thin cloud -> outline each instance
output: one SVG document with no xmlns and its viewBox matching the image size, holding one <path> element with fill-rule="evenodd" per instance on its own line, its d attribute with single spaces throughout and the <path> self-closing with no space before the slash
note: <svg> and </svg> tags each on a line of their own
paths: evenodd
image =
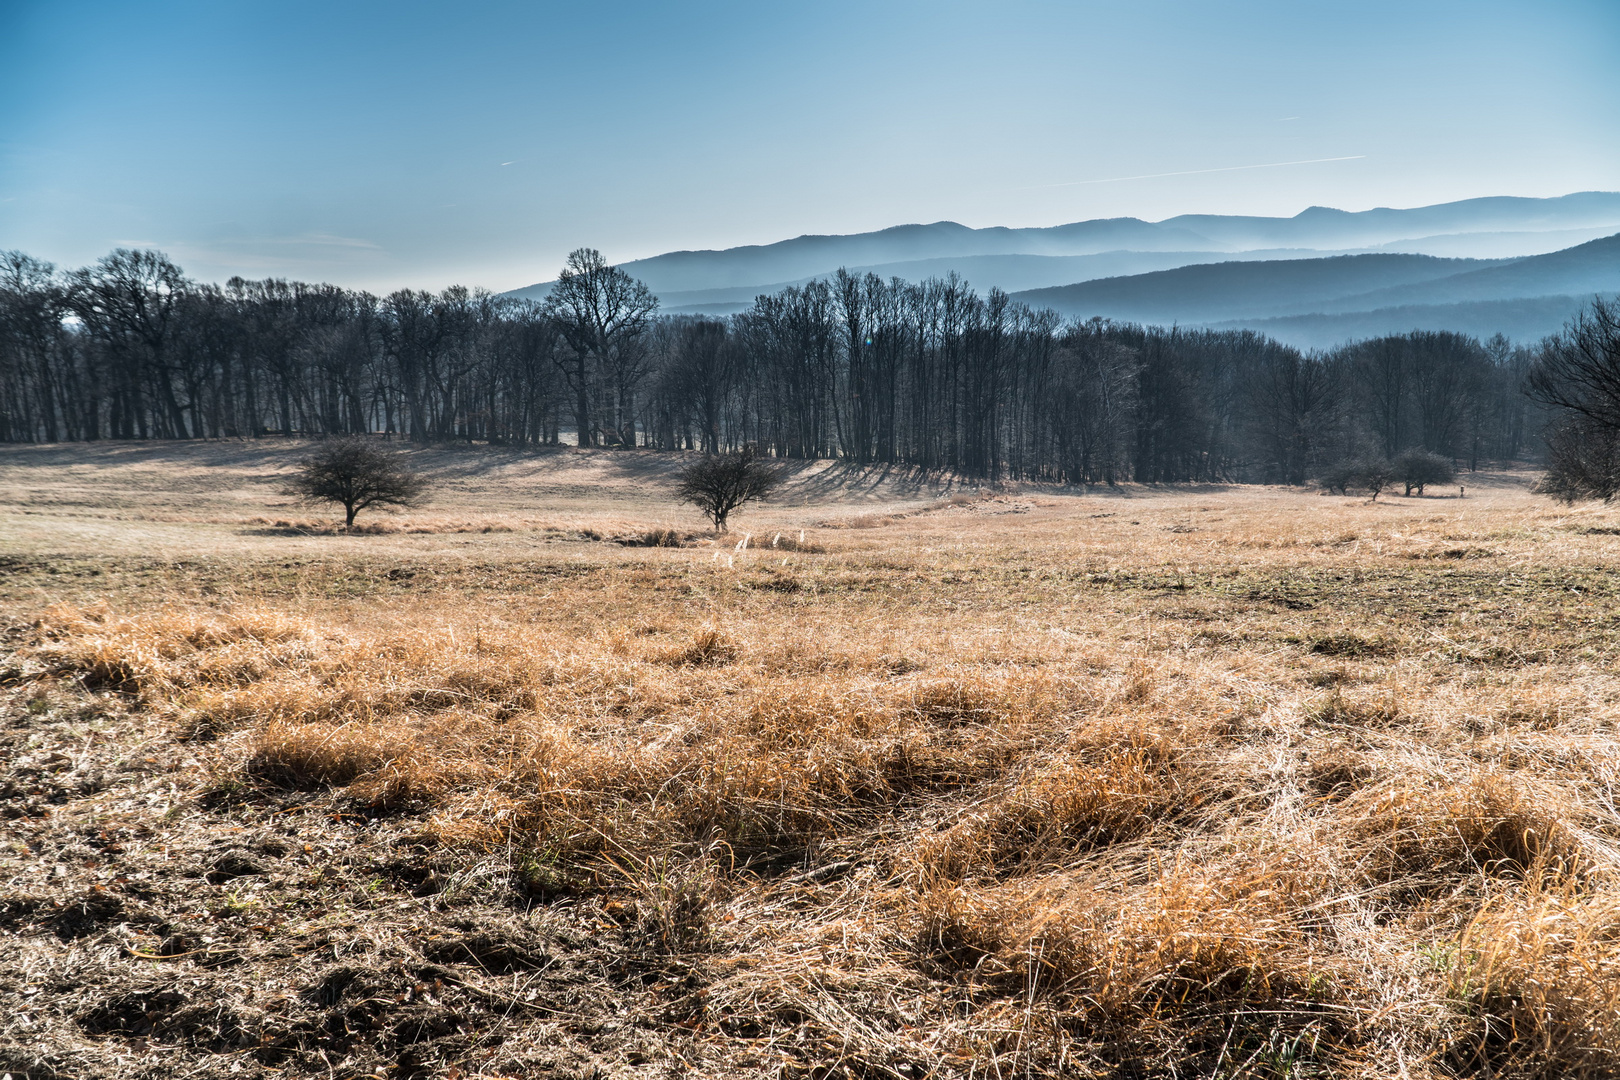
<svg viewBox="0 0 1620 1080">
<path fill-rule="evenodd" d="M 1121 182 L 1145 179 L 1194 175 L 1281 167 L 1356 160 L 1363 159 L 1366 155 L 1345 156 L 1216 168 L 1167 172 L 1162 173 L 1075 181 L 1037 186 L 1044 188 L 1053 188 Z"/>
<path fill-rule="evenodd" d="M 208 273 L 308 273 L 310 262 L 355 265 L 372 265 L 388 256 L 387 250 L 373 241 L 318 232 L 292 236 L 222 236 L 199 242 L 176 240 L 165 242 L 148 239 L 122 240 L 114 246 L 163 251 L 186 267 L 201 263 Z"/>
</svg>

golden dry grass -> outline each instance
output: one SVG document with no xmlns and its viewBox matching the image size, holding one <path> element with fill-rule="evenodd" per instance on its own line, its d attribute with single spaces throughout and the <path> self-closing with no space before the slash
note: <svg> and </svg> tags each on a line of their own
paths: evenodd
<svg viewBox="0 0 1620 1080">
<path fill-rule="evenodd" d="M 639 928 L 650 954 L 678 956 L 703 971 L 704 993 L 682 1001 L 681 1025 L 702 1037 L 711 1071 L 844 1075 L 1614 1076 L 1620 1068 L 1620 811 L 1616 807 L 1617 541 L 1607 509 L 1554 507 L 1506 476 L 1469 498 L 1364 501 L 1267 490 L 1002 494 L 842 514 L 835 502 L 754 514 L 748 549 L 570 544 L 543 551 L 506 532 L 477 536 L 478 549 L 320 547 L 289 574 L 274 536 L 257 537 L 237 563 L 141 578 L 131 553 L 107 557 L 104 579 L 50 591 L 34 569 L 9 602 L 31 619 L 19 657 L 30 675 L 77 681 L 203 746 L 202 790 L 337 789 L 370 813 L 405 815 L 423 844 L 503 863 L 531 902 L 590 906 Z M 599 511 L 630 535 L 665 528 L 610 500 Z"/>
</svg>

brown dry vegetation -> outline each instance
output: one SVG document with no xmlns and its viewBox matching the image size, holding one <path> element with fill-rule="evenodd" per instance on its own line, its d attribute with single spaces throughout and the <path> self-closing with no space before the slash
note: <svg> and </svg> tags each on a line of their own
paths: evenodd
<svg viewBox="0 0 1620 1080">
<path fill-rule="evenodd" d="M 0 929 L 10 961 L 0 972 L 0 1069 L 27 1076 L 1213 1076 L 1602 1077 L 1620 1073 L 1620 812 L 1615 807 L 1620 518 L 1602 507 L 1562 508 L 1528 495 L 1525 476 L 1471 479 L 1469 499 L 1350 499 L 1265 489 L 960 492 L 916 478 L 810 471 L 720 546 L 619 545 L 653 534 L 692 545 L 698 523 L 662 501 L 665 460 L 612 454 L 499 457 L 433 452 L 440 501 L 374 536 L 280 535 L 261 448 L 236 461 L 120 449 L 6 453 L 4 704 Z M 142 521 L 115 521 L 114 496 L 146 505 Z"/>
</svg>

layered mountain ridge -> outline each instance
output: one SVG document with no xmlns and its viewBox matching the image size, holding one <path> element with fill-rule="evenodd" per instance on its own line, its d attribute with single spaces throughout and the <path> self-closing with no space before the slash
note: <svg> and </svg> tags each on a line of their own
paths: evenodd
<svg viewBox="0 0 1620 1080">
<path fill-rule="evenodd" d="M 1449 329 L 1485 335 L 1499 332 L 1518 340 L 1532 340 L 1556 331 L 1595 295 L 1620 294 L 1620 237 L 1620 233 L 1560 251 L 1508 260 L 1443 259 L 1425 255 L 1373 254 L 1281 261 L 1216 263 L 1017 292 L 1016 299 L 1076 318 L 1102 317 L 1143 323 L 1251 327 L 1304 347 L 1324 347 L 1349 338 L 1417 329 Z"/>
<path fill-rule="evenodd" d="M 1065 315 L 1181 325 L 1251 326 L 1303 346 L 1324 346 L 1352 336 L 1417 328 L 1499 332 L 1524 340 L 1553 332 L 1593 294 L 1620 292 L 1620 192 L 1584 192 L 1553 198 L 1492 197 L 1407 209 L 1382 208 L 1353 212 L 1313 206 L 1292 217 L 1182 215 L 1154 223 L 1134 218 L 1099 219 L 1043 228 L 972 228 L 952 222 L 904 225 L 862 234 L 802 236 L 766 245 L 669 253 L 620 264 L 659 294 L 664 312 L 721 315 L 743 311 L 756 296 L 833 274 L 840 268 L 915 281 L 956 273 L 982 291 L 994 287 Z M 549 281 L 513 292 L 537 300 L 549 293 Z"/>
</svg>

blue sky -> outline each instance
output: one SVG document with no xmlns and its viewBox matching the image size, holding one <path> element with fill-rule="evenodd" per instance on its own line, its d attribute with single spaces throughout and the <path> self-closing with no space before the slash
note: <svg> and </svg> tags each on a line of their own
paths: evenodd
<svg viewBox="0 0 1620 1080">
<path fill-rule="evenodd" d="M 198 278 L 279 275 L 376 289 L 461 283 L 504 289 L 552 277 L 569 249 L 591 244 L 617 262 L 679 248 L 717 247 L 947 218 L 971 225 L 1046 225 L 1101 216 L 1165 217 L 1185 212 L 1291 215 L 1313 203 L 1357 210 L 1501 194 L 1544 196 L 1620 186 L 1620 0 L 1321 2 L 1294 0 L 947 3 L 627 3 L 106 2 L 0 0 L 0 245 L 77 266 L 121 245 L 160 247 Z"/>
</svg>

